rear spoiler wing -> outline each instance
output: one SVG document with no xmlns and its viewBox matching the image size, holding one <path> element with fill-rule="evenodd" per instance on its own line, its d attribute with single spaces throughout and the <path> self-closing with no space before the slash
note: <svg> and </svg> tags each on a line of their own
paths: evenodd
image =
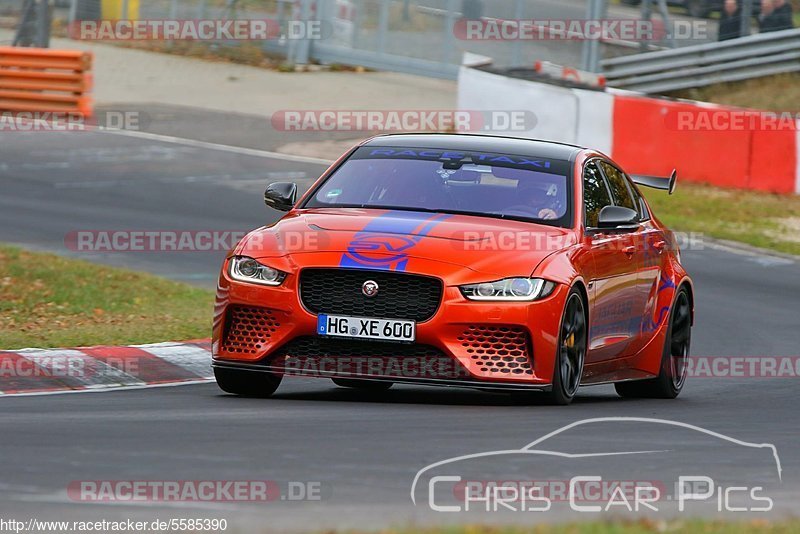
<svg viewBox="0 0 800 534">
<path fill-rule="evenodd" d="M 652 176 L 632 175 L 631 177 L 632 181 L 638 185 L 668 191 L 671 196 L 675 190 L 677 179 L 677 172 L 674 168 L 669 178 Z"/>
</svg>

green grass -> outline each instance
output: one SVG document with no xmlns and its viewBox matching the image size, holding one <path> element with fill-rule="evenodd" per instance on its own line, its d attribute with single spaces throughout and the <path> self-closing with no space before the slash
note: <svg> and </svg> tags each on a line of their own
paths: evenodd
<svg viewBox="0 0 800 534">
<path fill-rule="evenodd" d="M 772 194 L 741 190 L 727 189 L 693 184 L 679 183 L 674 195 L 670 196 L 660 191 L 643 191 L 658 218 L 674 230 L 689 232 L 701 232 L 711 237 L 736 241 L 781 252 L 800 255 L 800 196 Z"/>
<path fill-rule="evenodd" d="M 213 299 L 213 292 L 146 274 L 91 264 L 87 262 L 0 245 L 0 350 L 28 347 L 63 347 L 102 344 L 141 343 L 206 338 L 210 336 Z"/>
<path fill-rule="evenodd" d="M 800 197 L 724 189 L 680 183 L 676 194 L 672 197 L 656 193 L 648 193 L 648 199 L 659 217 L 672 228 L 684 231 L 703 232 L 712 237 L 738 241 L 757 246 L 793 254 L 800 254 Z M 670 96 L 741 107 L 781 112 L 800 113 L 800 73 L 791 73 L 674 92 Z"/>
<path fill-rule="evenodd" d="M 800 72 L 784 74 L 741 81 L 719 84 L 705 87 L 672 92 L 669 96 L 683 98 L 733 106 L 781 112 L 800 112 Z"/>
<path fill-rule="evenodd" d="M 592 522 L 561 525 L 511 526 L 499 526 L 495 527 L 475 525 L 429 528 L 390 529 L 378 531 L 382 534 L 644 534 L 659 533 L 694 534 L 788 534 L 800 531 L 800 521 L 772 522 L 761 520 L 756 520 L 737 522 L 707 521 L 696 520 L 686 521 L 664 521 L 642 520 L 635 522 Z"/>
</svg>

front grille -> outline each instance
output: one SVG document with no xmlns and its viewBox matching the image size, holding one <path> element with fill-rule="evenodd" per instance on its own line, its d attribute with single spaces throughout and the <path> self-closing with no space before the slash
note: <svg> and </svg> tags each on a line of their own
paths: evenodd
<svg viewBox="0 0 800 534">
<path fill-rule="evenodd" d="M 226 321 L 225 334 L 223 339 L 222 350 L 231 353 L 252 353 L 262 350 L 271 336 L 280 325 L 271 310 L 265 308 L 249 306 L 231 306 L 228 311 Z"/>
<path fill-rule="evenodd" d="M 277 350 L 265 363 L 288 374 L 328 376 L 385 376 L 403 378 L 463 379 L 469 378 L 469 373 L 455 360 L 433 346 L 418 344 L 403 344 L 306 336 L 297 338 Z"/>
<path fill-rule="evenodd" d="M 529 347 L 529 338 L 527 332 L 522 327 L 485 325 L 470 325 L 458 338 L 473 361 L 479 365 L 481 371 L 497 374 L 533 375 Z"/>
<path fill-rule="evenodd" d="M 385 318 L 409 319 L 419 322 L 425 321 L 433 317 L 441 300 L 443 288 L 440 280 L 428 277 L 395 272 L 375 271 L 366 271 L 354 269 L 304 269 L 300 275 L 300 291 L 302 302 L 310 312 Z M 378 294 L 373 297 L 366 297 L 362 292 L 362 286 L 366 280 L 374 280 L 379 286 Z"/>
</svg>

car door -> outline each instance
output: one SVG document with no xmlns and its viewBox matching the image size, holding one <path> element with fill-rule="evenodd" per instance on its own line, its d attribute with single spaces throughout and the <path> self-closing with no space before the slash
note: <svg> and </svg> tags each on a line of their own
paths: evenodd
<svg viewBox="0 0 800 534">
<path fill-rule="evenodd" d="M 667 266 L 668 254 L 663 253 L 669 246 L 671 239 L 663 230 L 653 223 L 649 209 L 641 194 L 627 175 L 625 175 L 626 180 L 639 211 L 641 223 L 641 248 L 643 255 L 643 264 L 639 271 L 641 297 L 644 301 L 644 309 L 642 317 L 640 341 L 631 348 L 637 351 L 647 343 L 664 318 L 667 310 L 662 309 L 663 303 L 659 304 L 658 297 L 658 292 L 669 287 L 671 283 L 669 277 L 661 277 Z"/>
<path fill-rule="evenodd" d="M 648 267 L 650 247 L 647 240 L 652 237 L 648 230 L 648 226 L 641 224 L 641 199 L 622 170 L 610 162 L 603 160 L 599 164 L 609 186 L 612 199 L 615 205 L 626 207 L 639 213 L 640 223 L 636 229 L 628 234 L 634 253 L 629 263 L 630 273 L 630 283 L 635 285 L 635 291 L 625 296 L 630 301 L 627 310 L 627 331 L 630 337 L 630 342 L 624 354 L 632 354 L 638 352 L 645 342 L 642 333 L 642 327 L 647 305 L 647 288 L 652 282 L 653 269 Z"/>
<path fill-rule="evenodd" d="M 602 169 L 603 160 L 593 159 L 584 166 L 583 179 L 583 192 L 585 239 L 590 252 L 592 271 L 589 282 L 590 316 L 589 347 L 587 362 L 591 363 L 625 356 L 632 339 L 638 334 L 639 325 L 634 319 L 637 313 L 636 304 L 639 299 L 637 274 L 639 257 L 636 253 L 636 238 L 632 232 L 612 232 L 599 230 L 596 222 L 603 207 L 615 204 L 613 191 Z"/>
</svg>

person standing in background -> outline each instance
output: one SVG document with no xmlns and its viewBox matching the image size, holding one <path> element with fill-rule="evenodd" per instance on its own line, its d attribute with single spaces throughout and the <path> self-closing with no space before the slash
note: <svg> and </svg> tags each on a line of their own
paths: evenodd
<svg viewBox="0 0 800 534">
<path fill-rule="evenodd" d="M 724 41 L 741 37 L 741 11 L 736 0 L 725 0 L 725 1 L 719 24 L 718 37 L 718 41 Z"/>
<path fill-rule="evenodd" d="M 792 8 L 790 4 L 785 0 L 762 0 L 761 14 L 759 17 L 759 27 L 761 33 L 790 29 L 794 28 Z"/>
</svg>

